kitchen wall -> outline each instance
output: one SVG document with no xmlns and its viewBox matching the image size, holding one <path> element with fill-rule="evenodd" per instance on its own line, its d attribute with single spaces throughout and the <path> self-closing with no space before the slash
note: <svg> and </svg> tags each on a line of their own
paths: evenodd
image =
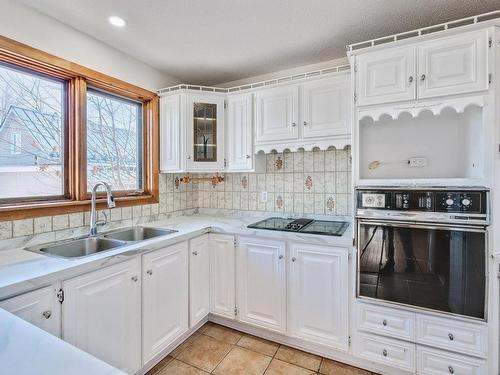
<svg viewBox="0 0 500 375">
<path fill-rule="evenodd" d="M 236 173 L 226 174 L 224 183 L 213 188 L 209 182 L 204 182 L 198 186 L 199 207 L 253 211 L 262 211 L 295 214 L 304 214 L 351 215 L 351 155 L 350 150 L 329 150 L 309 152 L 290 152 L 270 154 L 257 153 L 255 173 Z M 267 192 L 267 202 L 262 202 L 261 192 Z"/>
<path fill-rule="evenodd" d="M 0 0 L 1 5 L 0 18 L 0 35 L 7 37 L 65 59 L 155 92 L 159 87 L 165 87 L 179 83 L 178 79 L 155 69 L 148 65 L 120 51 L 58 21 L 14 0 Z"/>
</svg>

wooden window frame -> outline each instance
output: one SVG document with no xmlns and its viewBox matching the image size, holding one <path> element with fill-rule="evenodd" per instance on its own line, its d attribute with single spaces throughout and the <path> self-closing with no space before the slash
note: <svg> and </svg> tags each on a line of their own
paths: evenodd
<svg viewBox="0 0 500 375">
<path fill-rule="evenodd" d="M 159 199 L 159 99 L 157 94 L 115 78 L 55 56 L 5 37 L 0 36 L 0 61 L 44 75 L 65 81 L 67 90 L 65 131 L 67 132 L 65 146 L 64 184 L 66 191 L 66 197 L 48 198 L 39 197 L 11 203 L 6 200 L 0 204 L 0 221 L 38 217 L 86 211 L 90 209 L 90 197 L 87 191 L 86 122 L 87 86 L 143 103 L 143 193 L 136 195 L 124 194 L 118 191 L 115 195 L 117 207 L 123 207 L 144 204 L 157 203 Z M 105 208 L 105 198 L 99 197 L 97 204 L 98 208 Z"/>
</svg>

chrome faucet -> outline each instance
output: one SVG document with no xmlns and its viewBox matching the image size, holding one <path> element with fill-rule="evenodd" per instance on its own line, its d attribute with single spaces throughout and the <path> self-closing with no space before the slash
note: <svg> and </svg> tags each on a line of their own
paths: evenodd
<svg viewBox="0 0 500 375">
<path fill-rule="evenodd" d="M 107 204 L 108 208 L 112 208 L 116 207 L 114 198 L 112 194 L 110 186 L 106 182 L 100 181 L 95 184 L 92 189 L 91 203 L 90 226 L 90 236 L 97 236 L 97 225 L 103 225 L 107 223 L 107 217 L 104 212 L 105 217 L 105 221 L 97 221 L 96 204 L 97 189 L 101 186 L 105 188 L 107 195 Z"/>
</svg>

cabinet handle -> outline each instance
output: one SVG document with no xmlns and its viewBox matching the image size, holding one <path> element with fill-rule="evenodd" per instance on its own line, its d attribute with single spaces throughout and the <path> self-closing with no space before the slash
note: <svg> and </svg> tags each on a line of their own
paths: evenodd
<svg viewBox="0 0 500 375">
<path fill-rule="evenodd" d="M 292 127 L 296 127 L 297 125 L 294 121 L 292 124 Z"/>
<path fill-rule="evenodd" d="M 421 81 L 425 81 L 426 77 L 425 73 L 424 75 L 423 73 L 420 78 Z"/>
<path fill-rule="evenodd" d="M 52 315 L 50 310 L 46 310 L 48 311 L 44 311 L 42 314 L 45 319 L 50 319 L 51 315 Z"/>
<path fill-rule="evenodd" d="M 383 356 L 386 357 L 387 357 L 387 353 L 388 354 L 386 349 L 384 349 L 382 353 Z"/>
<path fill-rule="evenodd" d="M 132 278 L 131 276 L 131 280 L 134 282 L 137 282 L 138 281 L 138 277 L 137 276 L 133 276 Z"/>
<path fill-rule="evenodd" d="M 252 157 L 250 155 L 246 155 L 246 159 L 250 159 Z"/>
<path fill-rule="evenodd" d="M 382 323 L 384 325 L 382 326 L 387 326 L 387 321 L 385 318 Z"/>
<path fill-rule="evenodd" d="M 408 80 L 410 84 L 414 81 L 414 77 L 412 76 L 410 76 Z"/>
<path fill-rule="evenodd" d="M 193 251 L 192 254 L 196 256 L 198 255 L 198 252 L 197 251 Z"/>
<path fill-rule="evenodd" d="M 454 340 L 454 335 L 451 333 L 449 333 L 448 336 L 449 340 L 452 341 Z"/>
<path fill-rule="evenodd" d="M 306 126 L 307 126 L 307 122 L 305 121 L 303 121 L 303 125 Z"/>
<path fill-rule="evenodd" d="M 149 275 L 152 275 L 153 273 L 153 271 L 152 270 L 148 270 L 145 272 Z"/>
<path fill-rule="evenodd" d="M 189 154 L 187 157 L 188 160 L 192 158 L 191 157 Z"/>
<path fill-rule="evenodd" d="M 292 257 L 291 261 L 292 259 L 292 262 L 295 262 L 296 261 L 296 257 Z"/>
<path fill-rule="evenodd" d="M 281 260 L 281 258 L 282 260 L 284 256 L 280 254 L 278 258 Z"/>
<path fill-rule="evenodd" d="M 454 374 L 454 369 L 451 365 L 450 367 L 449 365 L 448 370 L 450 374 Z"/>
</svg>

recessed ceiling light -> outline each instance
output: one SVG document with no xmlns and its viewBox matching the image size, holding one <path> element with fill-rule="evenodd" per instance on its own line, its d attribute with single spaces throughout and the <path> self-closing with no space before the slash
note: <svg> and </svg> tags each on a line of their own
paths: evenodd
<svg viewBox="0 0 500 375">
<path fill-rule="evenodd" d="M 110 16 L 108 19 L 111 24 L 116 27 L 123 27 L 126 25 L 126 21 L 122 18 L 117 16 Z"/>
</svg>

